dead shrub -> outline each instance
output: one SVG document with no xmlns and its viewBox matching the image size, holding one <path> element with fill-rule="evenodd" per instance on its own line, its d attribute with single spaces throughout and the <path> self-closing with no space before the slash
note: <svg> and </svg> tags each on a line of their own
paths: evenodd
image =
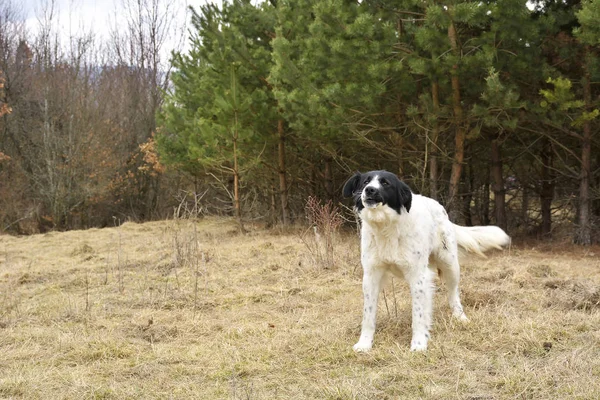
<svg viewBox="0 0 600 400">
<path fill-rule="evenodd" d="M 188 191 L 180 190 L 176 197 L 179 206 L 174 207 L 173 214 L 174 219 L 192 220 L 196 220 L 205 215 L 206 213 L 206 208 L 203 204 L 203 199 L 207 192 L 199 193 Z"/>
<path fill-rule="evenodd" d="M 343 221 L 342 217 L 338 208 L 333 205 L 332 201 L 328 201 L 323 204 L 315 197 L 309 196 L 305 206 L 305 210 L 309 225 L 308 229 L 301 234 L 301 238 L 315 264 L 327 269 L 334 267 L 334 252 L 336 235 Z"/>
</svg>

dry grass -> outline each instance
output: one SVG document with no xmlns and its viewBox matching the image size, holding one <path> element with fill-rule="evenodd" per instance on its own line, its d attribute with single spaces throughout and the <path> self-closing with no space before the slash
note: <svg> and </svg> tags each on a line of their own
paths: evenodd
<svg viewBox="0 0 600 400">
<path fill-rule="evenodd" d="M 336 267 L 327 270 L 313 264 L 297 232 L 275 233 L 256 230 L 245 236 L 237 235 L 235 223 L 207 218 L 195 225 L 187 220 L 141 224 L 128 223 L 118 228 L 46 234 L 19 238 L 0 235 L 0 398 L 55 399 L 111 398 L 294 399 L 515 399 L 600 399 L 600 248 L 584 249 L 567 246 L 514 247 L 510 252 L 496 253 L 486 260 L 470 259 L 463 262 L 463 295 L 466 312 L 472 321 L 467 325 L 455 324 L 445 303 L 445 289 L 441 287 L 436 299 L 432 340 L 428 354 L 409 353 L 410 334 L 409 301 L 405 284 L 396 280 L 381 301 L 374 351 L 368 354 L 353 354 L 351 347 L 358 338 L 362 307 L 358 239 L 349 234 L 339 240 L 336 250 Z"/>
</svg>

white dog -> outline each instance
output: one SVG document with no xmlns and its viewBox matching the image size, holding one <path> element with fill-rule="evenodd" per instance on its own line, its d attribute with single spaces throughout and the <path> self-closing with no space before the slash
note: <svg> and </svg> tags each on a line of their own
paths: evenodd
<svg viewBox="0 0 600 400">
<path fill-rule="evenodd" d="M 383 278 L 388 273 L 403 277 L 409 283 L 412 300 L 412 332 L 411 351 L 426 351 L 432 322 L 433 277 L 437 269 L 447 286 L 449 303 L 454 317 L 460 320 L 467 321 L 459 296 L 459 282 L 460 268 L 458 258 L 458 245 L 466 251 L 483 255 L 484 251 L 493 248 L 502 248 L 510 243 L 510 238 L 503 230 L 495 226 L 463 227 L 451 223 L 444 208 L 435 200 L 411 193 L 410 188 L 395 175 L 386 171 L 372 171 L 364 174 L 357 173 L 347 181 L 343 189 L 344 197 L 355 197 L 355 209 L 361 220 L 361 261 L 363 268 L 363 284 L 364 306 L 360 340 L 354 346 L 354 350 L 360 352 L 369 351 L 372 347 L 376 321 L 377 304 Z"/>
</svg>

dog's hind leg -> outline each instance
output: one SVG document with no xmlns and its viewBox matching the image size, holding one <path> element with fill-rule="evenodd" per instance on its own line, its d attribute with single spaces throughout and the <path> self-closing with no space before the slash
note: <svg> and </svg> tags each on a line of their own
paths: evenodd
<svg viewBox="0 0 600 400">
<path fill-rule="evenodd" d="M 448 301 L 454 317 L 462 321 L 468 321 L 468 319 L 464 312 L 460 299 L 459 285 L 460 273 L 460 268 L 457 260 L 454 265 L 443 272 L 442 276 L 445 282 L 447 288 L 448 294 Z"/>
<path fill-rule="evenodd" d="M 447 289 L 448 302 L 454 317 L 462 321 L 468 321 L 468 319 L 464 312 L 461 302 L 460 297 L 459 283 L 460 279 L 460 264 L 459 264 L 457 252 L 450 249 L 445 249 L 436 253 L 436 265 L 440 268 L 442 280 L 444 281 Z"/>
<path fill-rule="evenodd" d="M 352 347 L 356 352 L 367 352 L 372 348 L 373 340 L 376 324 L 376 317 L 378 298 L 381 287 L 382 279 L 385 272 L 382 268 L 365 268 L 364 272 L 362 285 L 363 289 L 364 303 L 363 315 L 360 340 Z"/>
</svg>

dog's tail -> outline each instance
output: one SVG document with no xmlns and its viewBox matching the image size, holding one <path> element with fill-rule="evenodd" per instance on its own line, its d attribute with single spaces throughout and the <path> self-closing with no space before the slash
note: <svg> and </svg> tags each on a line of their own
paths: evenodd
<svg viewBox="0 0 600 400">
<path fill-rule="evenodd" d="M 496 226 L 483 226 L 465 227 L 454 224 L 458 246 L 468 252 L 477 254 L 483 257 L 486 257 L 483 253 L 493 248 L 500 249 L 509 245 L 511 240 L 509 236 L 500 228 Z"/>
</svg>

